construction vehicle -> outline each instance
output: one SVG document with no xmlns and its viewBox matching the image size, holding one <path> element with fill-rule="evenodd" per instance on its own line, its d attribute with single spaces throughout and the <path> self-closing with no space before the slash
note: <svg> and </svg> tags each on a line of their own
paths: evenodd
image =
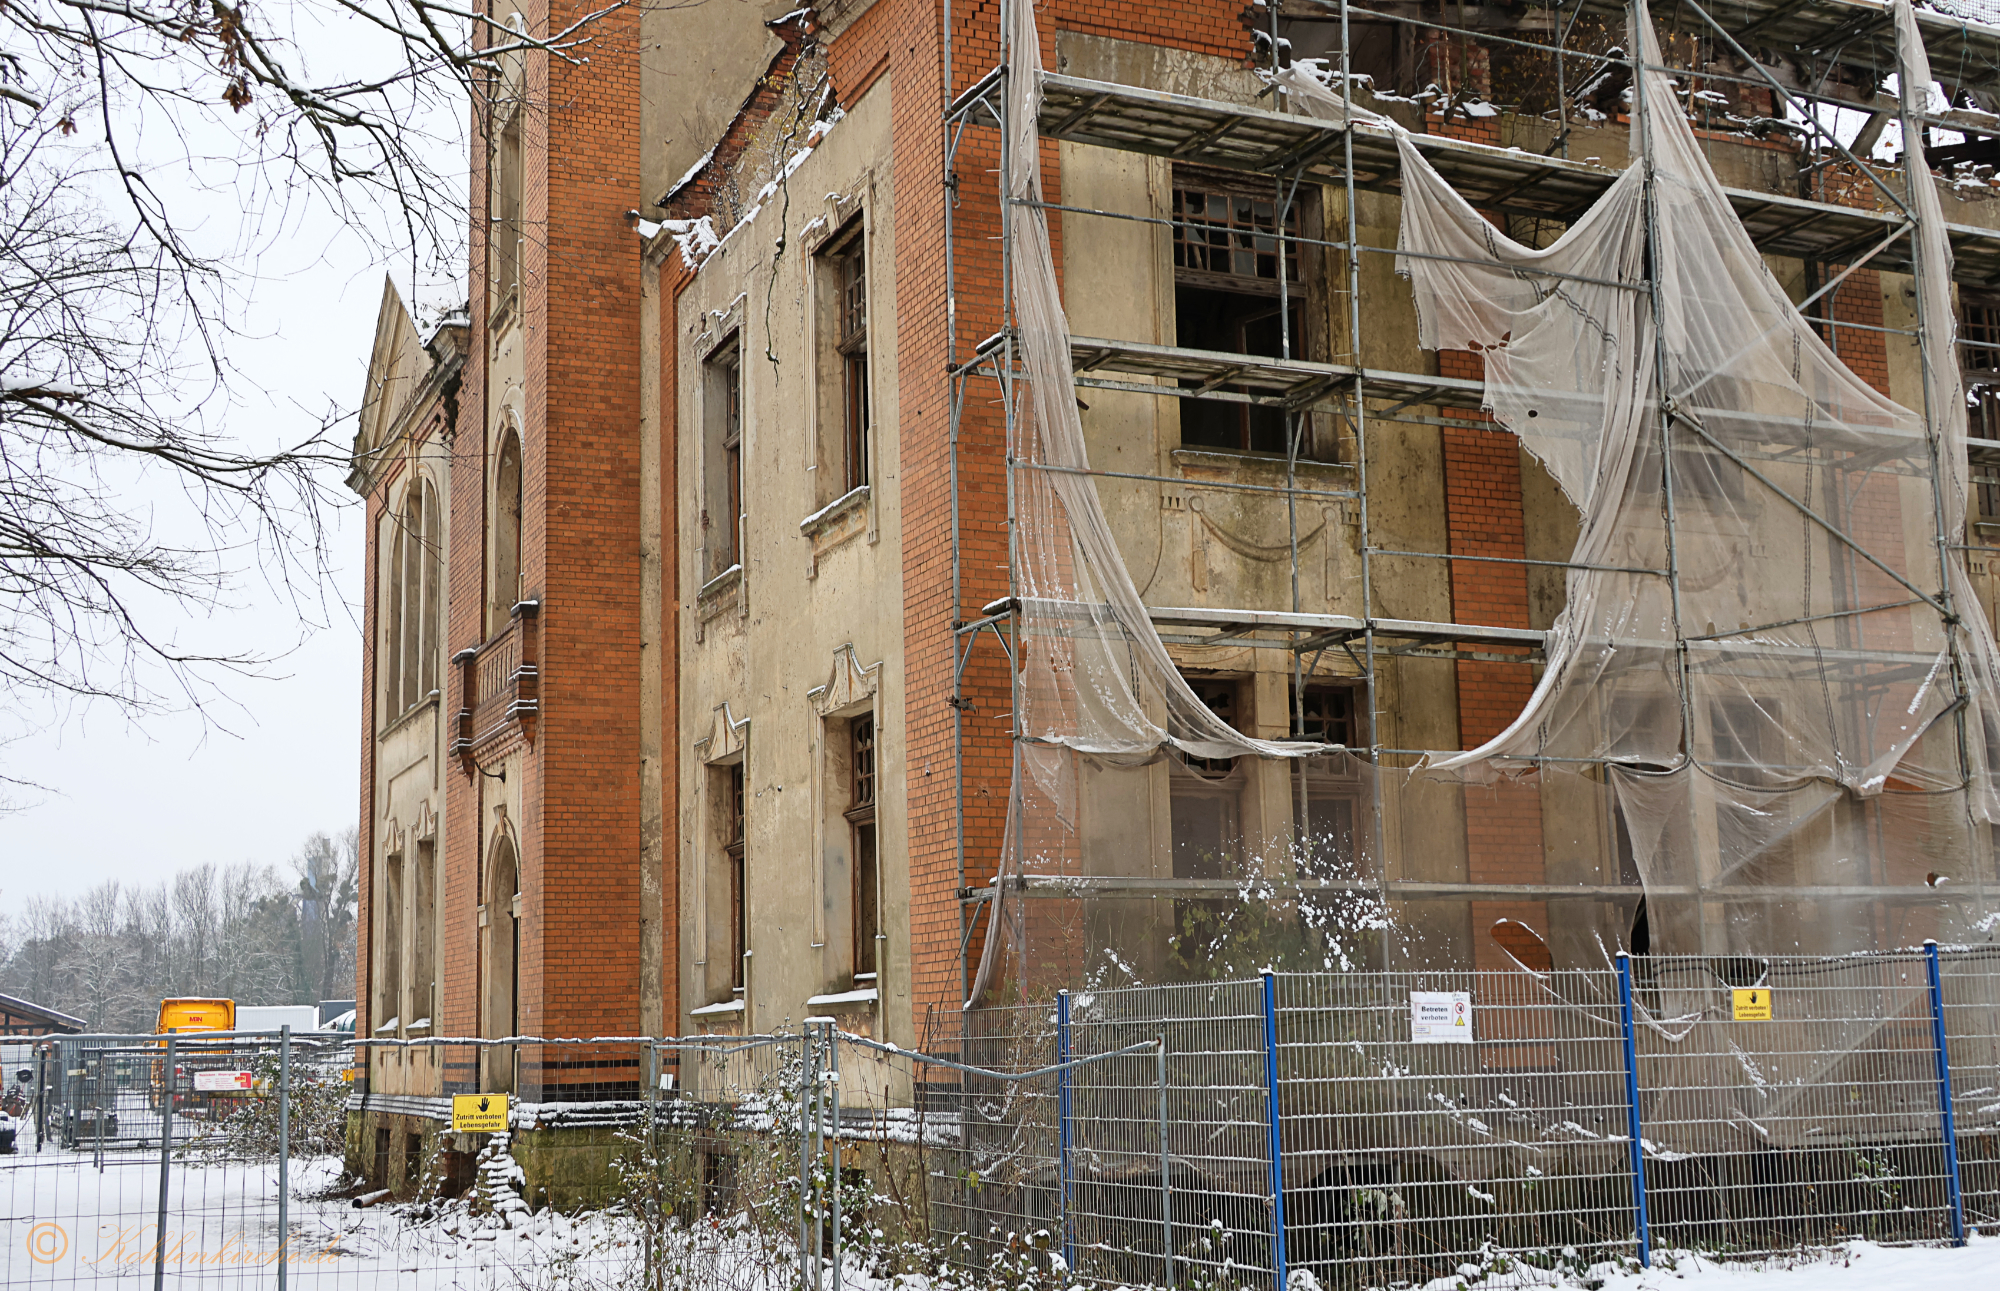
<svg viewBox="0 0 2000 1291">
<path fill-rule="evenodd" d="M 185 1034 L 208 1031 L 230 1031 L 234 1029 L 236 1005 L 232 999 L 198 998 L 168 998 L 161 1001 L 155 1034 Z"/>
<path fill-rule="evenodd" d="M 205 1048 L 219 1055 L 230 1048 L 228 1041 L 206 1047 L 188 1043 L 185 1038 L 211 1032 L 229 1032 L 235 1030 L 236 1006 L 232 999 L 183 997 L 162 999 L 155 1034 L 176 1036 L 178 1053 L 173 1080 L 173 1109 L 176 1115 L 215 1119 L 226 1114 L 235 1102 L 228 1094 L 219 1095 L 210 1091 L 197 1092 L 192 1088 L 194 1068 L 214 1064 L 201 1061 Z M 151 1104 L 156 1110 L 165 1103 L 165 1066 L 163 1061 L 154 1063 Z"/>
</svg>

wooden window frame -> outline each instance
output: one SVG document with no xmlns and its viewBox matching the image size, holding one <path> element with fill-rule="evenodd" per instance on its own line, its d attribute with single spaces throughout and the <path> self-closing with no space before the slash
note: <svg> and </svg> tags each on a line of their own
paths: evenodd
<svg viewBox="0 0 2000 1291">
<path fill-rule="evenodd" d="M 829 252 L 837 294 L 837 338 L 835 347 L 840 364 L 844 490 L 850 491 L 869 484 L 873 426 L 869 369 L 866 235 L 860 219 L 856 218 L 851 231 Z"/>
<path fill-rule="evenodd" d="M 746 961 L 749 950 L 747 904 L 745 763 L 739 761 L 726 768 L 724 808 L 728 832 L 724 850 L 729 876 L 731 947 L 731 988 L 734 995 L 741 996 L 747 987 Z"/>
<path fill-rule="evenodd" d="M 878 742 L 873 714 L 862 714 L 849 722 L 849 806 L 844 814 L 849 823 L 852 848 L 851 939 L 852 978 L 857 989 L 880 982 L 879 950 L 880 920 L 879 849 L 876 808 Z"/>
</svg>

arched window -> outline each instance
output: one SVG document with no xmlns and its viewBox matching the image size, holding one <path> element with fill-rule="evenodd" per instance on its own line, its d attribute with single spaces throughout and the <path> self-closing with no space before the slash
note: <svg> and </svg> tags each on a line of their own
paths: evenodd
<svg viewBox="0 0 2000 1291">
<path fill-rule="evenodd" d="M 438 671 L 443 649 L 443 576 L 444 532 L 437 489 L 427 479 L 423 488 L 423 625 L 419 679 L 419 697 L 423 698 L 440 689 Z"/>
<path fill-rule="evenodd" d="M 399 649 L 399 712 L 406 710 L 421 699 L 424 692 L 420 687 L 425 617 L 422 599 L 427 579 L 425 516 L 422 484 L 414 484 L 407 493 L 403 510 L 401 551 L 403 557 L 398 579 L 403 603 L 399 616 L 402 628 Z"/>
<path fill-rule="evenodd" d="M 385 535 L 388 539 L 389 556 L 382 592 L 382 633 L 376 661 L 378 675 L 382 680 L 383 721 L 392 720 L 403 712 L 400 656 L 404 630 L 403 624 L 405 551 L 409 537 L 400 517 L 392 512 L 385 520 Z"/>
<path fill-rule="evenodd" d="M 388 518 L 389 553 L 382 607 L 382 643 L 377 665 L 382 679 L 385 720 L 393 720 L 438 689 L 438 662 L 442 641 L 443 583 L 443 530 L 437 490 L 427 479 L 413 483 L 405 495 L 402 507 Z"/>
<path fill-rule="evenodd" d="M 518 436 L 511 429 L 503 434 L 494 472 L 492 521 L 493 578 L 489 607 L 489 637 L 506 625 L 511 608 L 522 598 L 521 571 L 522 472 L 521 448 Z"/>
</svg>

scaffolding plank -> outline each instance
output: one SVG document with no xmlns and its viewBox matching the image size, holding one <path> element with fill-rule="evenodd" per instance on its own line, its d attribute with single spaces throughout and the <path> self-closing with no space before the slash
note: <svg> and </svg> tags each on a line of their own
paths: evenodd
<svg viewBox="0 0 2000 1291">
<path fill-rule="evenodd" d="M 1290 174 L 1285 158 L 1310 155 L 1303 174 L 1320 183 L 1342 182 L 1341 149 L 1316 146 L 1341 132 L 1327 122 L 1145 88 L 1052 75 L 1046 78 L 1041 128 L 1045 135 L 1081 143 L 1259 174 Z M 1418 135 L 1413 141 L 1433 167 L 1476 208 L 1568 221 L 1585 211 L 1619 178 L 1620 170 L 1434 135 Z M 1903 221 L 1889 213 L 1752 190 L 1724 189 L 1755 243 L 1770 255 L 1822 260 L 1852 255 L 1887 236 Z M 1954 277 L 1967 285 L 2000 285 L 2000 231 L 1963 224 L 1946 225 L 1955 256 Z M 1355 183 L 1367 191 L 1401 192 L 1400 159 L 1389 131 L 1364 124 L 1354 130 Z M 1872 265 L 1891 272 L 1910 271 L 1911 242 L 1903 238 L 1878 254 Z"/>
<path fill-rule="evenodd" d="M 1302 406 L 1335 399 L 1353 390 L 1358 370 L 1350 365 L 1173 347 L 1104 338 L 1071 337 L 1072 359 L 1078 370 L 1145 377 L 1191 393 L 1212 394 L 1227 388 L 1241 393 Z M 1483 404 L 1483 381 L 1362 369 L 1358 373 L 1370 398 L 1397 399 L 1475 411 Z M 1080 375 L 1079 384 L 1100 384 Z"/>
</svg>

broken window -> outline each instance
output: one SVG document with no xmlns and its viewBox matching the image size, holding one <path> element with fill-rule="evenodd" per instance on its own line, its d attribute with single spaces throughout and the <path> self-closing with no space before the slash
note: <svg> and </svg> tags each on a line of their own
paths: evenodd
<svg viewBox="0 0 2000 1291">
<path fill-rule="evenodd" d="M 728 869 L 731 983 L 732 991 L 740 995 L 746 987 L 746 958 L 749 950 L 746 888 L 745 775 L 743 762 L 738 762 L 727 769 L 724 808 L 726 831 L 725 855 Z"/>
<path fill-rule="evenodd" d="M 880 929 L 876 813 L 876 762 L 875 729 L 872 716 L 860 716 L 850 723 L 850 804 L 845 814 L 851 826 L 853 851 L 852 934 L 853 981 L 858 988 L 873 984 L 878 980 L 877 946 Z"/>
<path fill-rule="evenodd" d="M 717 576 L 740 563 L 743 513 L 742 452 L 741 356 L 739 340 L 733 335 L 705 361 L 705 416 L 708 445 L 707 495 L 703 510 L 704 539 L 710 553 L 708 576 Z"/>
<path fill-rule="evenodd" d="M 1235 862 L 1240 846 L 1239 806 L 1242 784 L 1248 778 L 1238 759 L 1189 756 L 1179 757 L 1172 773 L 1171 807 L 1175 877 L 1194 879 L 1225 878 L 1235 873 Z M 1190 685 L 1197 697 L 1228 725 L 1240 729 L 1238 682 L 1230 680 L 1191 680 Z"/>
<path fill-rule="evenodd" d="M 1280 204 L 1271 184 L 1248 184 L 1239 178 L 1181 168 L 1176 171 L 1172 205 L 1177 344 L 1183 348 L 1268 357 L 1305 357 L 1306 286 L 1301 267 L 1301 204 L 1295 199 L 1284 212 L 1280 242 Z M 1180 400 L 1181 444 L 1240 452 L 1286 453 L 1289 416 L 1281 407 L 1208 399 Z M 1312 417 L 1308 415 L 1302 428 L 1301 457 L 1318 457 Z M 1280 273 L 1285 283 L 1285 299 L 1281 300 Z"/>
</svg>

